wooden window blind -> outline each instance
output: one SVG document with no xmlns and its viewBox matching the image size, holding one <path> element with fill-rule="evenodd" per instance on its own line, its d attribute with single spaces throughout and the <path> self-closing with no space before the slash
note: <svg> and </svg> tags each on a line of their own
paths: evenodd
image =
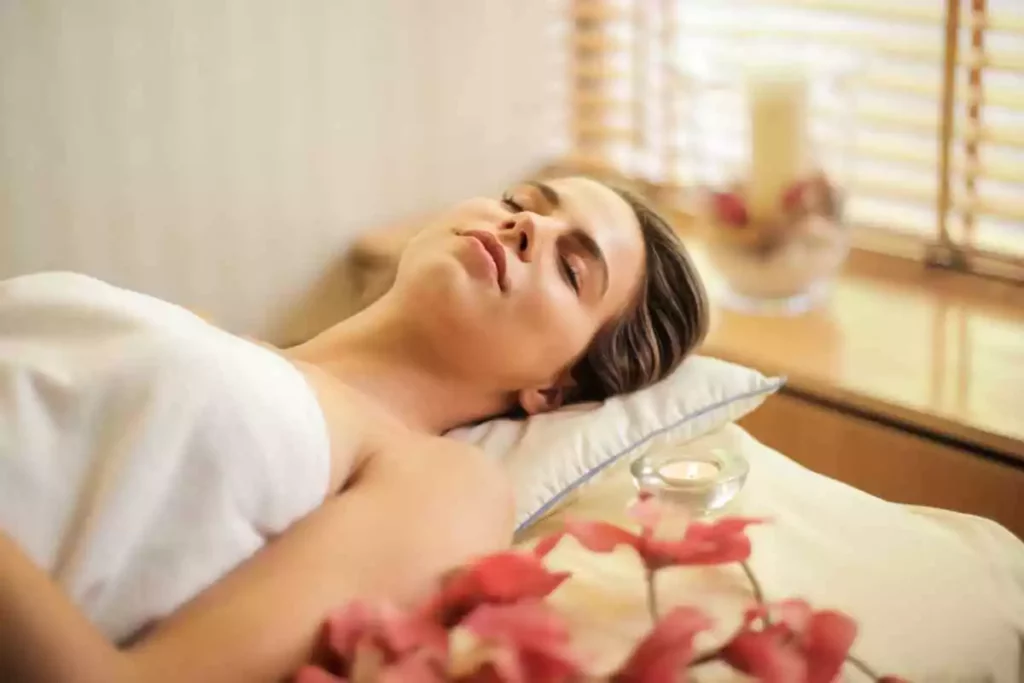
<svg viewBox="0 0 1024 683">
<path fill-rule="evenodd" d="M 1024 279 L 1024 2 L 1014 0 L 571 0 L 570 147 L 567 165 L 586 171 L 615 174 L 639 181 L 686 211 L 698 180 L 731 163 L 735 134 L 725 122 L 695 116 L 697 90 L 688 74 L 703 63 L 753 48 L 800 53 L 816 63 L 835 63 L 839 96 L 811 98 L 810 117 L 816 148 L 825 164 L 843 164 L 847 217 L 861 246 L 916 257 L 939 265 Z"/>
</svg>

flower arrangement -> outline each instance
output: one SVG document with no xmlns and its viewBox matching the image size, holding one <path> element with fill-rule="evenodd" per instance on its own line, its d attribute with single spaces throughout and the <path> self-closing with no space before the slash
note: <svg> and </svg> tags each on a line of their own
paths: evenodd
<svg viewBox="0 0 1024 683">
<path fill-rule="evenodd" d="M 801 230 L 811 220 L 840 228 L 841 200 L 839 192 L 824 173 L 817 172 L 792 182 L 785 187 L 779 199 L 777 214 L 757 220 L 748 205 L 747 194 L 743 185 L 738 184 L 726 189 L 709 191 L 707 198 L 707 213 L 712 227 L 725 229 L 721 236 L 735 243 L 754 248 L 762 252 L 770 252 L 781 245 L 792 232 Z"/>
<path fill-rule="evenodd" d="M 721 662 L 756 680 L 783 683 L 828 683 L 836 679 L 844 665 L 854 666 L 878 682 L 895 683 L 902 679 L 879 676 L 849 653 L 858 629 L 851 617 L 834 610 L 816 610 L 799 598 L 769 604 L 747 562 L 752 550 L 746 528 L 763 520 L 728 517 L 712 523 L 690 522 L 682 536 L 666 538 L 654 533 L 667 509 L 651 498 L 641 498 L 630 510 L 640 527 L 637 533 L 601 521 L 569 521 L 560 532 L 540 540 L 531 552 L 508 551 L 486 556 L 445 576 L 436 594 L 416 608 L 405 612 L 388 606 L 354 602 L 332 614 L 326 621 L 318 660 L 298 671 L 294 683 L 669 683 L 691 679 L 700 667 L 712 662 Z M 593 674 L 575 653 L 567 624 L 544 599 L 569 578 L 569 573 L 549 571 L 542 560 L 568 534 L 589 551 L 603 554 L 623 545 L 632 547 L 644 564 L 652 628 L 612 674 Z M 725 564 L 739 562 L 752 585 L 754 601 L 737 632 L 719 647 L 707 652 L 696 651 L 694 637 L 712 626 L 711 620 L 695 606 L 676 606 L 662 614 L 658 605 L 654 576 L 665 567 Z"/>
</svg>

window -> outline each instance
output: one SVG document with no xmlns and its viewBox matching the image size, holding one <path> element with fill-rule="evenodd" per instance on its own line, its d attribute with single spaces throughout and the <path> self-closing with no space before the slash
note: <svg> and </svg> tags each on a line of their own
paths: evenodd
<svg viewBox="0 0 1024 683">
<path fill-rule="evenodd" d="M 612 172 L 644 182 L 685 209 L 699 183 L 727 174 L 747 138 L 741 108 L 725 104 L 740 93 L 729 78 L 715 80 L 716 67 L 742 56 L 772 55 L 809 65 L 808 126 L 818 158 L 847 188 L 846 214 L 862 246 L 905 254 L 952 267 L 1024 278 L 1024 6 L 1017 0 L 570 0 L 572 39 L 570 165 L 592 171 Z"/>
</svg>

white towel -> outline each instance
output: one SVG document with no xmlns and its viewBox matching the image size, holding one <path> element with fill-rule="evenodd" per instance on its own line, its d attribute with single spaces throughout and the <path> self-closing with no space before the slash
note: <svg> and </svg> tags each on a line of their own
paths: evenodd
<svg viewBox="0 0 1024 683">
<path fill-rule="evenodd" d="M 108 637 L 119 642 L 183 604 L 323 501 L 329 481 L 329 444 L 323 417 L 315 396 L 299 372 L 275 353 L 213 327 L 183 308 L 76 274 L 44 273 L 0 282 L 0 528 L 18 541 L 39 566 L 49 573 Z"/>
</svg>

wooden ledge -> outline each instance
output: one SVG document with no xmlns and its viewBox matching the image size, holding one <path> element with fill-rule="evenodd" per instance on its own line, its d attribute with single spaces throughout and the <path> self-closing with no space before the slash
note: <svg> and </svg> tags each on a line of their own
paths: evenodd
<svg viewBox="0 0 1024 683">
<path fill-rule="evenodd" d="M 769 374 L 787 376 L 790 391 L 870 415 L 1015 460 L 1024 467 L 1024 286 L 925 267 L 906 260 L 864 252 L 854 252 L 838 280 L 830 301 L 818 310 L 798 317 L 757 317 L 716 309 L 705 353 L 753 367 Z M 705 264 L 699 243 L 694 246 L 696 260 Z"/>
</svg>

